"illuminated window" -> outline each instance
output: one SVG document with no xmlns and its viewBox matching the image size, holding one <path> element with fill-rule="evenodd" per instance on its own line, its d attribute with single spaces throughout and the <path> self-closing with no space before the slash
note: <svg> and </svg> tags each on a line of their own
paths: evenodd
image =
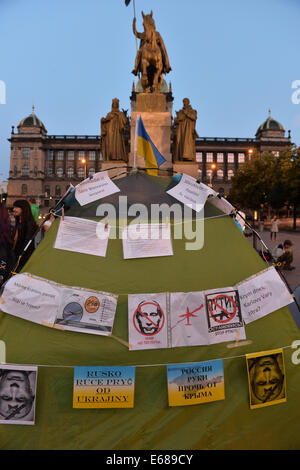
<svg viewBox="0 0 300 470">
<path fill-rule="evenodd" d="M 217 162 L 222 163 L 224 161 L 224 157 L 223 153 L 217 153 Z"/>
<path fill-rule="evenodd" d="M 228 163 L 234 163 L 234 153 L 228 153 L 227 159 Z"/>
<path fill-rule="evenodd" d="M 206 162 L 213 162 L 213 153 L 206 153 Z"/>
</svg>

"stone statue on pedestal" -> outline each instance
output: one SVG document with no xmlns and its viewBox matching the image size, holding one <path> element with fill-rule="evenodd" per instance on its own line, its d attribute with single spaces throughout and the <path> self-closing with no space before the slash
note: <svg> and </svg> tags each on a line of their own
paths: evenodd
<svg viewBox="0 0 300 470">
<path fill-rule="evenodd" d="M 196 161 L 195 139 L 198 135 L 195 129 L 197 117 L 197 111 L 191 107 L 190 102 L 188 98 L 183 98 L 183 107 L 180 111 L 176 112 L 176 117 L 174 120 L 174 161 Z"/>
<path fill-rule="evenodd" d="M 162 38 L 159 32 L 156 31 L 155 24 L 153 18 L 153 11 L 149 15 L 145 15 L 142 11 L 144 32 L 140 33 L 136 31 L 136 18 L 133 19 L 133 32 L 136 37 L 140 39 L 140 47 L 137 53 L 135 61 L 135 66 L 131 73 L 137 76 L 140 71 L 141 75 L 141 81 L 144 92 L 148 92 L 159 93 L 163 79 L 162 75 L 171 71 L 168 55 Z"/>
<path fill-rule="evenodd" d="M 119 110 L 119 100 L 116 98 L 112 100 L 112 107 L 111 112 L 108 113 L 106 117 L 101 119 L 101 148 L 102 156 L 104 161 L 120 160 L 127 161 L 128 158 L 124 138 L 124 132 L 127 122 L 127 117 L 125 112 Z"/>
</svg>

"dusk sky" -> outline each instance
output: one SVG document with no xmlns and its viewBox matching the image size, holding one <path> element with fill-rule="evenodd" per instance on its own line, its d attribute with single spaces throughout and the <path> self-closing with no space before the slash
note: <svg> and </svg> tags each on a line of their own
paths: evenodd
<svg viewBox="0 0 300 470">
<path fill-rule="evenodd" d="M 267 118 L 270 107 L 272 117 L 280 122 L 287 131 L 291 130 L 292 141 L 300 146 L 300 0 L 135 0 L 138 32 L 143 30 L 141 12 L 148 13 L 152 10 L 157 29 L 165 42 L 172 70 L 165 78 L 167 83 L 171 82 L 174 99 L 173 114 L 181 108 L 183 98 L 188 97 L 198 114 L 197 129 L 199 136 L 212 137 L 254 137 L 258 127 Z M 136 42 L 132 31 L 133 1 L 126 7 L 123 0 L 0 0 L 0 41 L 1 47 L 0 92 L 0 181 L 8 177 L 10 153 L 9 139 L 12 125 L 17 126 L 21 119 L 30 114 L 34 104 L 36 114 L 44 123 L 49 134 L 100 135 L 100 119 L 110 111 L 113 97 L 119 98 L 121 108 L 130 110 L 130 97 L 133 83 L 137 79 L 132 73 L 136 52 Z M 298 91 L 291 86 L 298 80 Z"/>
</svg>

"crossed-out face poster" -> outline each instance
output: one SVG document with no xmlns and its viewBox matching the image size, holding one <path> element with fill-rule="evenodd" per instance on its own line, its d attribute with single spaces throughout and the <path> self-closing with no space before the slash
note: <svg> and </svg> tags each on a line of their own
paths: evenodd
<svg viewBox="0 0 300 470">
<path fill-rule="evenodd" d="M 128 294 L 128 320 L 129 342 L 129 349 L 143 349 L 166 348 L 169 346 L 168 338 L 167 311 L 167 297 L 165 293 L 160 294 Z"/>
<path fill-rule="evenodd" d="M 250 408 L 254 409 L 275 404 L 286 402 L 286 378 L 283 353 L 283 349 L 276 349 L 257 353 L 247 354 L 246 359 L 248 376 Z"/>
<path fill-rule="evenodd" d="M 132 408 L 134 405 L 135 367 L 130 366 L 126 367 L 112 367 L 108 366 L 96 367 L 93 366 L 89 367 L 74 367 L 74 374 L 73 408 Z"/>
<path fill-rule="evenodd" d="M 206 302 L 206 309 L 208 326 L 209 342 L 211 344 L 229 341 L 233 341 L 237 339 L 244 339 L 246 338 L 240 305 L 238 291 L 234 288 L 224 288 L 220 289 L 214 289 L 205 292 Z"/>
<path fill-rule="evenodd" d="M 223 360 L 215 360 L 204 362 L 187 364 L 167 365 L 168 393 L 169 406 L 177 406 L 192 405 L 221 400 L 225 399 Z"/>
<path fill-rule="evenodd" d="M 3 365 L 2 363 L 0 366 L 0 424 L 14 424 L 33 425 L 35 422 L 36 386 L 37 382 L 37 366 Z"/>
</svg>

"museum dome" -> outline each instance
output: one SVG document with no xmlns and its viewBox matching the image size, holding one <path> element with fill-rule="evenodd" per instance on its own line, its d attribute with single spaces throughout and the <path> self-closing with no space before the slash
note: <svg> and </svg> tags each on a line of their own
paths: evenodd
<svg viewBox="0 0 300 470">
<path fill-rule="evenodd" d="M 270 109 L 269 111 L 269 115 L 267 119 L 261 124 L 257 130 L 256 135 L 260 134 L 264 131 L 285 131 L 284 127 L 279 122 L 272 118 Z"/>
<path fill-rule="evenodd" d="M 21 127 L 37 127 L 41 128 L 46 132 L 47 132 L 46 128 L 43 122 L 38 118 L 34 112 L 34 105 L 32 108 L 32 113 L 28 116 L 21 120 L 19 124 L 18 123 L 18 128 Z"/>
</svg>

